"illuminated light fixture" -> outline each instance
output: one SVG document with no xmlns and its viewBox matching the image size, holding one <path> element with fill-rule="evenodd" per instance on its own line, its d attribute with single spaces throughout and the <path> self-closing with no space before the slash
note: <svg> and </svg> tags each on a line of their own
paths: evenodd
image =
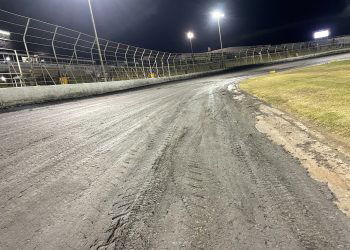
<svg viewBox="0 0 350 250">
<path fill-rule="evenodd" d="M 225 16 L 224 13 L 223 13 L 219 11 L 213 11 L 211 14 L 213 18 L 218 19 L 223 18 Z"/>
<path fill-rule="evenodd" d="M 3 30 L 0 30 L 0 35 L 9 36 L 10 36 L 11 33 L 7 31 Z"/>
<path fill-rule="evenodd" d="M 11 61 L 11 58 L 10 57 L 6 57 L 6 61 Z"/>
<path fill-rule="evenodd" d="M 314 33 L 314 39 L 317 39 L 326 38 L 330 36 L 330 30 L 321 30 Z"/>
<path fill-rule="evenodd" d="M 190 39 L 190 40 L 194 38 L 194 33 L 192 32 L 188 32 L 187 34 L 187 38 Z"/>
<path fill-rule="evenodd" d="M 1 76 L 0 79 L 1 81 L 6 82 L 6 78 L 3 76 Z"/>
</svg>

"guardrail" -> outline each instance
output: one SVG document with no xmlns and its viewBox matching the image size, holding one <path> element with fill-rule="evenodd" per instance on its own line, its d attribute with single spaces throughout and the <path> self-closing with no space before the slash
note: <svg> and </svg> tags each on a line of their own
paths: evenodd
<svg viewBox="0 0 350 250">
<path fill-rule="evenodd" d="M 350 48 L 350 36 L 339 37 L 316 41 L 286 44 L 272 46 L 268 45 L 249 47 L 228 48 L 211 52 L 191 54 L 174 53 L 158 51 L 137 47 L 103 39 L 99 40 L 105 66 L 106 74 L 102 73 L 100 61 L 95 37 L 84 33 L 60 26 L 23 16 L 0 9 L 0 60 L 0 87 L 14 87 L 44 85 L 68 84 L 123 80 L 172 76 L 228 68 L 245 65 L 270 62 L 296 57 L 341 49 Z"/>
</svg>

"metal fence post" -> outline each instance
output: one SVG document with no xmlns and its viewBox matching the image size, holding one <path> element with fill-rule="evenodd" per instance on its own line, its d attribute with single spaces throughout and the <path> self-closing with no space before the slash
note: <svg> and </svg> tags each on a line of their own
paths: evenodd
<svg viewBox="0 0 350 250">
<path fill-rule="evenodd" d="M 157 77 L 159 77 L 158 63 L 157 60 L 158 56 L 160 52 L 159 51 L 156 55 L 155 59 L 155 63 L 156 67 Z"/>
<path fill-rule="evenodd" d="M 175 75 L 179 75 L 178 74 L 175 61 L 177 56 L 177 55 L 176 53 L 173 59 L 173 63 L 174 67 Z"/>
<path fill-rule="evenodd" d="M 276 59 L 277 57 L 277 46 L 276 46 L 274 51 L 275 57 Z"/>
<path fill-rule="evenodd" d="M 151 59 L 150 59 L 153 51 L 151 49 L 151 52 L 148 58 L 149 66 L 150 73 L 152 73 Z"/>
<path fill-rule="evenodd" d="M 57 66 L 58 73 L 58 77 L 61 77 L 61 71 L 59 65 L 58 59 L 57 56 L 54 42 L 55 42 L 56 37 L 58 29 L 58 25 L 57 27 L 56 25 L 54 33 L 52 40 L 52 48 L 56 62 Z M 54 82 L 53 78 L 51 77 L 53 81 Z"/>
<path fill-rule="evenodd" d="M 240 48 L 238 55 L 237 65 L 239 66 L 241 63 L 241 50 Z"/>
<path fill-rule="evenodd" d="M 32 19 L 28 18 L 24 33 L 23 37 L 23 41 L 25 49 L 27 54 L 28 60 L 30 60 L 30 56 L 26 41 L 26 36 L 29 28 L 30 22 L 30 20 Z"/>
<path fill-rule="evenodd" d="M 193 70 L 194 74 L 196 72 L 195 68 L 194 55 L 192 52 L 191 56 L 192 62 Z M 222 64 L 223 62 L 223 51 L 222 53 Z"/>
<path fill-rule="evenodd" d="M 129 44 L 125 52 L 125 61 L 128 72 L 129 70 L 128 62 L 127 58 L 127 54 L 129 50 L 130 46 Z"/>
<path fill-rule="evenodd" d="M 283 59 L 281 57 L 281 50 L 280 48 L 278 52 L 277 52 L 279 59 Z"/>
<path fill-rule="evenodd" d="M 268 61 L 271 61 L 272 59 L 270 53 L 270 45 L 267 50 L 268 57 Z"/>
<path fill-rule="evenodd" d="M 189 69 L 188 58 L 186 54 L 184 59 L 185 65 L 185 74 L 187 74 Z"/>
<path fill-rule="evenodd" d="M 106 64 L 108 64 L 106 53 L 109 43 L 109 41 L 107 41 L 107 42 L 104 49 L 104 56 Z"/>
<path fill-rule="evenodd" d="M 21 87 L 23 86 L 23 82 L 22 80 L 23 74 L 21 66 L 19 60 L 18 54 L 16 50 L 14 50 L 15 55 L 16 59 L 20 74 L 20 80 L 19 78 L 21 86 Z"/>
<path fill-rule="evenodd" d="M 246 64 L 248 64 L 248 50 L 247 48 L 245 55 L 246 53 Z"/>
<path fill-rule="evenodd" d="M 32 18 L 28 18 L 27 21 L 25 29 L 23 36 L 23 41 L 26 52 L 28 59 L 28 61 L 30 65 L 31 71 L 31 75 L 34 79 L 36 86 L 38 86 L 38 83 L 34 74 L 33 62 L 31 60 L 30 55 L 27 44 L 26 39 L 26 38 L 28 31 L 31 19 Z"/>
<path fill-rule="evenodd" d="M 54 33 L 52 40 L 52 48 L 54 55 L 58 68 L 59 68 L 57 55 L 56 52 L 55 46 L 54 44 L 58 29 L 58 25 L 57 27 L 56 25 Z"/>
<path fill-rule="evenodd" d="M 95 38 L 91 48 L 91 58 L 92 66 L 94 74 L 92 74 L 92 80 L 96 82 L 97 81 L 95 69 L 94 64 L 95 66 L 94 55 L 93 51 L 95 46 L 96 40 L 96 38 Z"/>
<path fill-rule="evenodd" d="M 179 59 L 180 59 L 180 67 L 181 73 L 183 71 L 183 67 L 182 58 L 182 54 Z"/>
<path fill-rule="evenodd" d="M 141 56 L 142 71 L 143 73 L 145 79 L 146 77 L 146 76 L 144 64 L 144 56 L 146 49 L 143 49 L 143 52 Z"/>
<path fill-rule="evenodd" d="M 263 48 L 261 48 L 259 53 L 260 59 L 261 64 L 263 62 L 263 58 L 262 54 Z"/>
<path fill-rule="evenodd" d="M 134 59 L 133 57 L 134 61 L 134 66 L 136 73 L 136 77 L 138 78 L 139 77 L 138 74 L 138 68 L 136 64 L 136 56 L 138 49 L 137 47 L 134 54 Z"/>
<path fill-rule="evenodd" d="M 104 49 L 103 53 L 104 53 L 105 64 L 103 64 L 103 70 L 105 81 L 106 83 L 108 80 L 108 78 L 109 72 L 107 72 L 109 69 L 105 67 L 108 67 L 108 63 L 107 56 L 106 54 L 109 43 L 109 41 L 107 41 L 107 42 Z"/>
<path fill-rule="evenodd" d="M 41 71 L 45 84 L 47 84 L 47 82 L 45 74 L 43 68 L 43 67 L 40 63 L 40 67 Z"/>
<path fill-rule="evenodd" d="M 96 64 L 94 62 L 93 50 L 96 42 L 96 39 L 95 39 L 92 45 L 91 50 L 91 55 L 92 65 Z"/>
<path fill-rule="evenodd" d="M 254 48 L 253 51 L 253 64 L 255 64 L 255 52 L 256 48 Z"/>
<path fill-rule="evenodd" d="M 80 31 L 77 38 L 77 39 L 74 45 L 74 51 L 71 59 L 69 64 L 72 64 L 74 56 L 76 57 L 77 64 L 79 64 L 77 53 L 76 48 L 78 44 L 81 34 Z"/>
<path fill-rule="evenodd" d="M 162 74 L 164 78 L 165 74 L 164 63 L 164 58 L 166 53 L 164 52 L 163 51 L 163 55 L 161 59 L 162 68 L 162 72 L 164 74 Z"/>
<path fill-rule="evenodd" d="M 168 73 L 170 78 L 171 74 L 169 60 L 172 54 L 173 53 L 170 53 L 168 58 L 167 59 Z"/>
<path fill-rule="evenodd" d="M 120 43 L 118 43 L 117 46 L 115 54 L 115 56 L 117 67 L 118 65 L 118 56 L 117 56 L 120 45 Z"/>
</svg>

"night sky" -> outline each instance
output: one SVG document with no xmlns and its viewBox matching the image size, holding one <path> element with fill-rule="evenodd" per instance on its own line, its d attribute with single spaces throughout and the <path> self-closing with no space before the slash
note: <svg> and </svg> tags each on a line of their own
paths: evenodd
<svg viewBox="0 0 350 250">
<path fill-rule="evenodd" d="M 215 9 L 223 10 L 226 16 L 222 23 L 223 42 L 225 47 L 241 45 L 273 44 L 308 40 L 312 40 L 312 31 L 324 28 L 330 28 L 333 35 L 339 35 L 350 34 L 350 0 L 220 0 L 101 0 L 92 0 L 99 34 L 103 38 L 147 48 L 173 52 L 182 52 L 190 50 L 185 35 L 186 31 L 191 30 L 195 32 L 194 48 L 196 52 L 206 51 L 208 47 L 215 49 L 220 46 L 216 22 L 210 16 L 210 12 Z M 78 30 L 92 34 L 92 29 L 87 0 L 0 0 L 0 8 L 9 11 Z"/>
</svg>

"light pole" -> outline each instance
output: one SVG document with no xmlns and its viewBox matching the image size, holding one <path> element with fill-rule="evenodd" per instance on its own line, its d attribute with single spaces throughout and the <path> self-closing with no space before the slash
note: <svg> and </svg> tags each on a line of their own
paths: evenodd
<svg viewBox="0 0 350 250">
<path fill-rule="evenodd" d="M 100 45 L 96 28 L 93 12 L 91 2 L 91 0 L 88 0 L 89 7 L 92 21 L 93 26 L 94 30 L 95 36 L 96 41 L 99 54 L 102 70 L 104 78 L 104 81 L 107 82 L 106 74 L 104 64 L 102 55 Z"/>
<path fill-rule="evenodd" d="M 222 40 L 221 30 L 220 19 L 224 17 L 225 16 L 224 13 L 223 13 L 219 11 L 216 11 L 212 12 L 212 14 L 213 18 L 217 19 L 219 33 L 220 39 L 221 50 L 223 49 L 223 45 Z"/>
<path fill-rule="evenodd" d="M 187 38 L 189 39 L 191 47 L 191 56 L 193 68 L 193 69 L 195 73 L 195 68 L 193 54 L 193 49 L 192 40 L 194 37 L 194 33 L 192 32 L 188 32 L 187 34 Z"/>
<path fill-rule="evenodd" d="M 192 32 L 188 32 L 187 35 L 188 40 L 189 39 L 191 47 L 191 52 L 193 55 L 193 47 L 192 40 L 194 37 L 194 33 Z"/>
</svg>

